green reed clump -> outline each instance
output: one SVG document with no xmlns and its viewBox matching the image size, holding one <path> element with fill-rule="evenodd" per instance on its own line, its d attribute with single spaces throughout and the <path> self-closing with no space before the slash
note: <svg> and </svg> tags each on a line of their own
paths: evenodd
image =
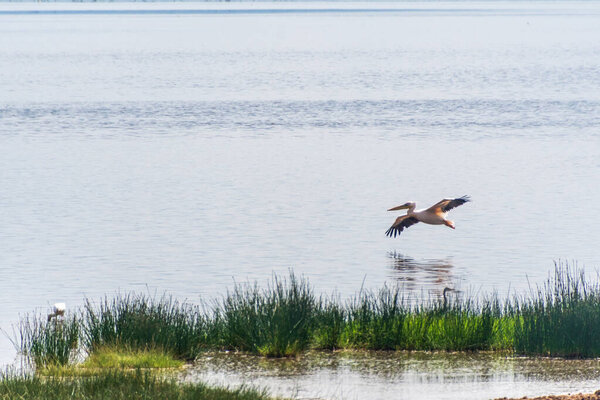
<svg viewBox="0 0 600 400">
<path fill-rule="evenodd" d="M 233 291 L 227 294 L 217 310 L 217 319 L 222 322 L 224 348 L 246 351 L 268 356 L 293 356 L 309 347 L 315 316 L 318 312 L 318 302 L 306 280 L 290 274 L 289 280 L 281 280 L 275 276 L 267 289 L 261 290 L 255 285 L 236 285 Z"/>
<path fill-rule="evenodd" d="M 483 350 L 492 348 L 495 341 L 495 331 L 494 327 L 498 313 L 491 302 L 484 301 L 481 306 L 470 299 L 459 301 L 448 302 L 440 300 L 413 306 L 402 294 L 399 288 L 385 287 L 376 293 L 366 293 L 351 301 L 349 305 L 348 318 L 342 341 L 347 347 L 380 350 L 400 349 L 405 350 Z"/>
<path fill-rule="evenodd" d="M 31 359 L 37 367 L 44 367 L 54 365 L 67 365 L 71 361 L 78 344 L 80 332 L 80 320 L 74 316 L 68 316 L 64 318 L 47 320 L 48 318 L 38 315 L 28 315 L 22 320 L 18 326 L 17 336 L 13 342 L 19 351 L 31 358 Z"/>
<path fill-rule="evenodd" d="M 266 400 L 270 397 L 263 391 L 245 388 L 233 389 L 213 388 L 201 383 L 179 383 L 174 380 L 158 376 L 147 371 L 142 373 L 139 369 L 133 372 L 118 370 L 99 371 L 96 376 L 68 378 L 62 377 L 42 377 L 0 373 L 0 400 L 98 400 L 102 399 L 119 400 L 141 399 L 148 400 L 195 400 L 199 399 L 208 400 Z"/>
<path fill-rule="evenodd" d="M 327 350 L 334 350 L 342 347 L 342 337 L 346 324 L 346 318 L 347 312 L 339 301 L 331 300 L 326 301 L 321 299 L 317 309 L 313 331 L 312 340 L 312 347 L 316 349 Z"/>
<path fill-rule="evenodd" d="M 370 292 L 363 292 L 349 302 L 347 314 L 348 318 L 342 339 L 345 346 L 353 348 L 363 348 L 375 350 L 390 350 L 400 348 L 405 342 L 404 322 L 409 313 L 409 309 L 399 288 L 390 288 L 385 286 L 376 293 Z"/>
<path fill-rule="evenodd" d="M 565 266 L 558 265 L 555 269 L 554 278 L 549 278 L 545 285 L 529 298 L 514 299 L 515 309 L 514 348 L 516 352 L 527 354 L 534 354 L 573 357 L 600 357 L 600 342 L 597 337 L 600 330 L 600 288 L 598 284 L 592 285 L 585 278 L 583 271 L 576 272 Z"/>
<path fill-rule="evenodd" d="M 423 343 L 420 349 L 427 350 L 462 351 L 487 350 L 491 348 L 494 342 L 494 324 L 496 316 L 490 303 L 485 301 L 480 305 L 470 298 L 435 307 L 428 311 L 422 311 L 414 313 L 415 319 L 422 317 L 427 319 L 426 323 L 421 323 L 417 332 L 409 330 L 414 342 Z M 423 330 L 424 325 L 427 329 Z"/>
<path fill-rule="evenodd" d="M 491 345 L 491 350 L 499 350 L 510 351 L 514 349 L 515 325 L 518 316 L 514 311 L 514 305 L 511 303 L 504 303 L 503 307 L 501 307 L 496 297 L 494 298 L 492 310 L 492 314 L 494 315 L 493 322 L 493 339 Z"/>
<path fill-rule="evenodd" d="M 129 294 L 124 296 L 120 295 L 111 300 L 106 298 L 97 305 L 86 299 L 82 320 L 82 327 L 84 343 L 90 352 L 100 348 L 120 346 L 132 350 L 160 349 L 178 358 L 188 360 L 194 359 L 200 350 L 209 346 L 213 337 L 213 328 L 208 319 L 199 307 L 185 303 L 181 303 L 171 297 L 165 296 L 157 299 L 144 295 Z"/>
</svg>

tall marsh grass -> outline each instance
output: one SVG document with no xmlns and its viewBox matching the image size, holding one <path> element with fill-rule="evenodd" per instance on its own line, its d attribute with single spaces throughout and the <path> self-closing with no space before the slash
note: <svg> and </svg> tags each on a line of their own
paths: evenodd
<svg viewBox="0 0 600 400">
<path fill-rule="evenodd" d="M 392 289 L 385 287 L 377 293 L 366 292 L 349 301 L 347 308 L 347 322 L 341 338 L 343 347 L 362 348 L 380 350 L 390 350 L 398 348 L 400 343 L 404 342 L 407 332 L 403 329 L 405 320 L 410 313 L 410 309 L 402 296 L 402 292 L 398 288 Z"/>
<path fill-rule="evenodd" d="M 493 302 L 484 302 L 480 305 L 471 299 L 457 299 L 448 303 L 439 299 L 430 300 L 424 304 L 412 305 L 399 288 L 384 287 L 376 293 L 366 293 L 349 303 L 348 318 L 342 338 L 343 347 L 362 348 L 376 350 L 445 350 L 452 351 L 485 350 L 490 349 L 495 343 L 494 322 L 499 316 Z"/>
<path fill-rule="evenodd" d="M 321 298 L 317 304 L 314 319 L 311 345 L 314 349 L 323 350 L 334 350 L 342 348 L 343 336 L 348 317 L 348 311 L 335 296 L 330 299 Z"/>
<path fill-rule="evenodd" d="M 81 330 L 85 346 L 90 351 L 100 348 L 120 346 L 132 350 L 139 350 L 160 349 L 180 359 L 193 360 L 201 349 L 209 347 L 213 326 L 199 307 L 185 303 L 181 303 L 169 296 L 164 296 L 158 299 L 145 295 L 128 294 L 118 296 L 112 299 L 105 298 L 97 304 L 86 300 L 81 319 Z"/>
<path fill-rule="evenodd" d="M 264 290 L 259 289 L 256 285 L 237 285 L 232 293 L 228 293 L 216 311 L 217 319 L 222 325 L 223 339 L 223 344 L 226 348 L 251 352 L 263 355 L 277 357 L 294 355 L 306 349 L 311 341 L 315 318 L 318 313 L 319 303 L 306 280 L 298 278 L 291 274 L 288 280 L 284 280 L 274 277 L 270 286 Z"/>
<path fill-rule="evenodd" d="M 557 267 L 553 278 L 548 280 L 543 288 L 538 288 L 534 295 L 528 298 L 515 299 L 514 304 L 515 309 L 514 344 L 515 351 L 526 354 L 538 354 L 552 356 L 577 357 L 598 357 L 600 353 L 600 287 L 598 283 L 591 283 L 585 277 L 583 271 L 574 270 L 567 267 Z"/>
<path fill-rule="evenodd" d="M 581 271 L 557 264 L 554 276 L 543 286 L 525 296 L 515 297 L 502 302 L 497 297 L 453 296 L 447 302 L 435 298 L 416 303 L 397 287 L 386 287 L 374 292 L 364 291 L 344 302 L 337 297 L 316 296 L 306 279 L 296 277 L 292 272 L 286 280 L 275 276 L 265 290 L 250 284 L 237 285 L 207 310 L 166 297 L 158 298 L 133 294 L 104 299 L 98 303 L 88 301 L 80 312 L 60 325 L 46 324 L 36 319 L 25 319 L 21 324 L 20 349 L 39 363 L 66 363 L 78 340 L 88 354 L 105 347 L 135 350 L 159 349 L 179 359 L 192 360 L 205 350 L 235 350 L 276 357 L 296 355 L 308 349 L 332 350 L 342 349 L 472 351 L 481 350 L 504 350 L 516 353 L 573 357 L 600 357 L 600 342 L 597 338 L 600 331 L 600 285 L 587 280 Z"/>
<path fill-rule="evenodd" d="M 55 319 L 49 320 L 39 315 L 28 315 L 23 319 L 18 327 L 18 331 L 14 342 L 18 344 L 20 351 L 31 359 L 37 367 L 61 366 L 69 364 L 74 357 L 78 344 L 81 326 L 81 322 L 76 316 L 68 316 L 63 319 Z"/>
</svg>

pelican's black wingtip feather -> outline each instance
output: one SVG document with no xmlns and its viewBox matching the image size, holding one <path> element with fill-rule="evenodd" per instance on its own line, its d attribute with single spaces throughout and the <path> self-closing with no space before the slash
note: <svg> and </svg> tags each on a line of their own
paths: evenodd
<svg viewBox="0 0 600 400">
<path fill-rule="evenodd" d="M 463 197 L 453 200 L 453 202 L 452 202 L 454 207 L 462 205 L 466 203 L 466 202 L 470 202 L 470 198 L 463 196 Z"/>
<path fill-rule="evenodd" d="M 395 237 L 400 234 L 399 233 L 398 229 L 394 227 L 390 227 L 386 232 L 386 236 L 391 237 Z"/>
<path fill-rule="evenodd" d="M 443 207 L 442 206 L 442 211 L 447 212 L 459 206 L 471 201 L 471 200 L 470 196 L 466 195 L 462 196 L 463 197 L 453 199 L 449 202 Z"/>
</svg>

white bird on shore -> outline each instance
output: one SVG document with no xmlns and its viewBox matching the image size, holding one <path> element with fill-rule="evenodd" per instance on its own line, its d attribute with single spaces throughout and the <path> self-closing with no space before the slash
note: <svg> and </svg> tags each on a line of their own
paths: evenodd
<svg viewBox="0 0 600 400">
<path fill-rule="evenodd" d="M 66 304 L 64 303 L 55 303 L 53 306 L 53 312 L 49 314 L 48 315 L 48 321 L 51 321 L 51 319 L 56 318 L 60 316 L 64 316 L 64 315 L 66 308 Z"/>
<path fill-rule="evenodd" d="M 434 225 L 445 225 L 455 230 L 454 222 L 446 219 L 447 212 L 465 203 L 470 201 L 470 197 L 465 195 L 459 198 L 451 199 L 443 199 L 428 209 L 415 211 L 416 202 L 408 202 L 400 206 L 389 209 L 388 211 L 392 211 L 404 209 L 408 209 L 407 214 L 397 218 L 393 225 L 386 231 L 386 235 L 392 237 L 399 235 L 403 230 L 419 222 Z"/>
</svg>

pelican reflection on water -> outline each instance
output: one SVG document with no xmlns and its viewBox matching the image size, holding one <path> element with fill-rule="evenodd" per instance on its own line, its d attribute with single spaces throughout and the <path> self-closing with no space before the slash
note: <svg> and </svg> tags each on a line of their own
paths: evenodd
<svg viewBox="0 0 600 400">
<path fill-rule="evenodd" d="M 414 290 L 420 286 L 441 295 L 441 290 L 445 287 L 454 285 L 456 279 L 453 274 L 454 264 L 448 259 L 428 259 L 418 260 L 395 251 L 388 253 L 388 257 L 391 261 L 391 265 L 393 272 L 393 278 L 403 284 L 407 290 Z"/>
<path fill-rule="evenodd" d="M 465 195 L 459 198 L 449 199 L 444 199 L 427 209 L 415 211 L 416 206 L 416 202 L 408 202 L 400 206 L 389 209 L 388 211 L 392 211 L 404 209 L 408 210 L 406 215 L 398 217 L 392 226 L 386 232 L 386 236 L 395 237 L 400 234 L 403 230 L 419 222 L 432 225 L 445 225 L 455 230 L 455 225 L 453 221 L 446 219 L 447 214 L 450 210 L 470 201 L 470 197 Z"/>
</svg>

